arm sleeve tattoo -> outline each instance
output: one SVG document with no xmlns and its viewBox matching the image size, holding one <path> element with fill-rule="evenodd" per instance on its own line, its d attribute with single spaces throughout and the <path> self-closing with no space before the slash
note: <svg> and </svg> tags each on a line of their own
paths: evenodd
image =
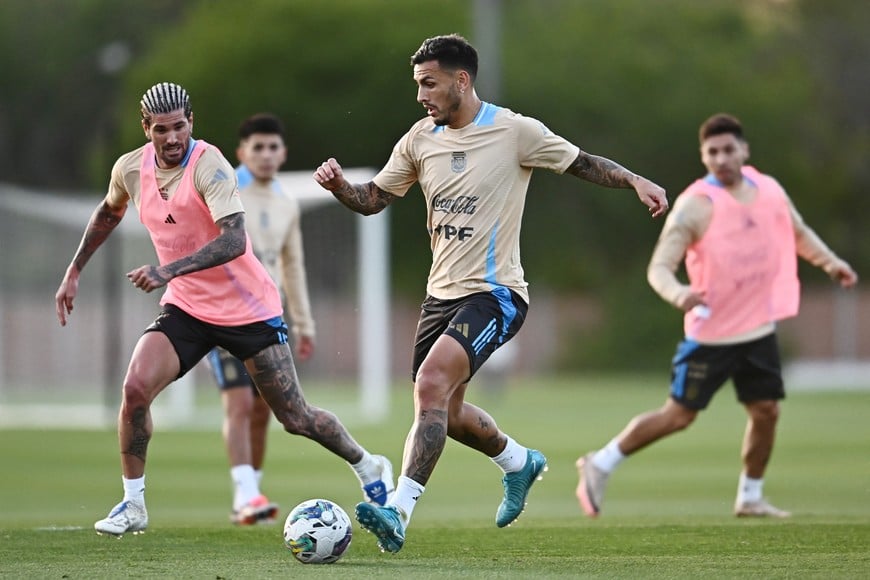
<svg viewBox="0 0 870 580">
<path fill-rule="evenodd" d="M 227 262 L 243 254 L 246 248 L 246 240 L 244 222 L 244 213 L 238 212 L 220 219 L 216 223 L 220 228 L 221 232 L 217 237 L 192 254 L 166 265 L 164 270 L 174 277 L 210 268 Z"/>
<path fill-rule="evenodd" d="M 628 188 L 633 187 L 633 181 L 638 177 L 633 173 L 612 160 L 581 151 L 572 164 L 567 168 L 566 172 L 592 183 L 613 188 Z"/>
<path fill-rule="evenodd" d="M 96 209 L 91 217 L 75 255 L 73 262 L 77 270 L 81 272 L 84 267 L 94 253 L 102 244 L 120 222 L 125 214 L 127 206 L 113 207 L 104 200 Z"/>
<path fill-rule="evenodd" d="M 369 182 L 365 184 L 352 184 L 345 182 L 345 184 L 332 191 L 335 198 L 348 208 L 363 215 L 371 215 L 380 212 L 394 200 L 396 196 L 379 188 L 374 182 Z"/>
</svg>

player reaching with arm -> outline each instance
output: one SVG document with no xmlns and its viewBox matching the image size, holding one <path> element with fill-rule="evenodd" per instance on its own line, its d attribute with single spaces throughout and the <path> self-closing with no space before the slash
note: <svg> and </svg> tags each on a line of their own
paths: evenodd
<svg viewBox="0 0 870 580">
<path fill-rule="evenodd" d="M 679 196 L 661 233 L 648 268 L 649 284 L 664 300 L 684 312 L 685 339 L 679 344 L 673 361 L 670 396 L 661 408 L 634 417 L 625 428 L 602 449 L 577 460 L 580 479 L 576 492 L 581 508 L 592 518 L 600 513 L 607 481 L 614 469 L 628 456 L 677 431 L 687 428 L 727 380 L 731 379 L 748 416 L 742 451 L 743 464 L 734 510 L 737 516 L 789 517 L 790 513 L 772 506 L 762 495 L 763 478 L 772 452 L 781 399 L 785 396 L 775 322 L 798 314 L 799 290 L 796 255 L 805 259 L 845 287 L 856 285 L 858 277 L 849 265 L 832 252 L 804 221 L 778 181 L 746 164 L 750 153 L 740 122 L 732 116 L 718 113 L 704 122 L 700 128 L 701 160 L 709 174 L 691 185 Z M 681 283 L 675 273 L 684 259 L 690 283 Z"/>
<path fill-rule="evenodd" d="M 413 183 L 419 182 L 425 196 L 433 259 L 415 341 L 412 375 L 414 382 L 414 421 L 406 440 L 402 469 L 395 496 L 386 507 L 372 509 L 360 503 L 355 512 L 362 526 L 376 535 L 380 549 L 396 553 L 404 544 L 406 527 L 449 437 L 490 457 L 503 471 L 504 496 L 496 515 L 497 527 L 510 525 L 524 509 L 529 489 L 545 470 L 547 460 L 541 452 L 525 447 L 500 430 L 488 412 L 465 401 L 465 392 L 472 377 L 494 351 L 513 337 L 522 325 L 528 308 L 528 294 L 519 257 L 519 230 L 528 186 L 534 167 L 570 174 L 607 187 L 632 188 L 654 216 L 662 215 L 669 207 L 663 189 L 612 161 L 586 153 L 550 131 L 538 121 L 480 100 L 473 88 L 479 62 L 475 49 L 457 34 L 427 39 L 412 57 L 413 77 L 418 86 L 417 98 L 428 114 L 398 141 L 387 164 L 368 184 L 351 184 L 344 178 L 338 161 L 329 158 L 315 172 L 313 178 L 350 209 L 365 215 L 376 213 L 406 193 Z"/>
<path fill-rule="evenodd" d="M 301 390 L 287 339 L 278 289 L 254 255 L 244 227 L 245 217 L 232 168 L 216 148 L 192 137 L 193 115 L 187 91 L 173 83 L 159 83 L 147 91 L 141 101 L 142 125 L 148 144 L 120 157 L 114 166 L 108 194 L 95 211 L 56 294 L 56 312 L 61 325 L 65 325 L 76 298 L 80 274 L 88 260 L 121 221 L 131 200 L 136 206 L 141 220 L 150 234 L 160 265 L 144 265 L 126 274 L 133 285 L 147 293 L 166 286 L 160 314 L 137 342 L 125 376 L 118 427 L 125 498 L 94 526 L 97 532 L 115 535 L 143 531 L 149 523 L 144 499 L 144 478 L 147 450 L 153 429 L 150 407 L 156 396 L 173 381 L 182 376 L 217 345 L 241 359 L 265 401 L 287 432 L 314 440 L 349 463 L 366 489 L 379 488 L 383 493 L 373 499 L 382 503 L 393 486 L 387 459 L 371 455 L 355 441 L 333 413 L 309 405 Z"/>
</svg>

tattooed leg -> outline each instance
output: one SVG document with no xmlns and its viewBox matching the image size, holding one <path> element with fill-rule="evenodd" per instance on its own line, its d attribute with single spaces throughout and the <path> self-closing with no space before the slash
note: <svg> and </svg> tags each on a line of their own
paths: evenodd
<svg viewBox="0 0 870 580">
<path fill-rule="evenodd" d="M 178 375 L 179 369 L 178 357 L 168 338 L 161 332 L 147 332 L 139 338 L 128 368 L 123 387 L 123 399 L 118 420 L 118 433 L 123 473 L 129 479 L 140 478 L 144 473 L 148 446 L 153 432 L 153 426 L 150 406 L 155 398 Z"/>
<path fill-rule="evenodd" d="M 436 341 L 418 370 L 414 388 L 415 420 L 406 440 L 402 474 L 425 486 L 444 448 L 449 430 L 453 431 L 451 406 L 461 406 L 465 390 L 463 378 L 469 376 L 469 360 L 461 344 L 449 335 L 442 335 Z"/>
<path fill-rule="evenodd" d="M 469 383 L 465 383 L 458 388 L 451 398 L 449 410 L 448 425 L 448 436 L 457 441 L 490 457 L 494 457 L 504 450 L 507 441 L 506 437 L 499 429 L 494 419 L 484 410 L 472 404 L 465 402 L 464 397 Z"/>
<path fill-rule="evenodd" d="M 267 348 L 245 361 L 246 367 L 261 394 L 285 429 L 289 433 L 309 438 L 350 463 L 357 463 L 363 457 L 363 449 L 352 437 L 337 417 L 329 411 L 310 405 L 305 399 L 301 389 L 290 349 L 286 344 L 280 345 L 275 344 Z"/>
<path fill-rule="evenodd" d="M 122 464 L 125 477 L 132 479 L 141 477 L 144 473 L 147 451 L 153 429 L 150 411 L 144 405 L 129 409 L 126 404 L 122 407 L 119 417 L 119 441 L 122 457 Z"/>
<path fill-rule="evenodd" d="M 445 446 L 447 430 L 447 411 L 435 409 L 421 409 L 418 413 L 413 426 L 407 437 L 403 462 L 403 474 L 422 485 L 426 485 Z"/>
</svg>

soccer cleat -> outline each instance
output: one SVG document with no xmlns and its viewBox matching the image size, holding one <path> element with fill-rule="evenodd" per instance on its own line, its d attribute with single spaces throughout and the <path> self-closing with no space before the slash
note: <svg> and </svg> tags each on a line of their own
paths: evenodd
<svg viewBox="0 0 870 580">
<path fill-rule="evenodd" d="M 588 517 L 596 518 L 600 513 L 606 486 L 610 474 L 595 466 L 592 460 L 594 452 L 590 452 L 585 456 L 577 460 L 576 465 L 580 479 L 575 492 L 581 507 Z"/>
<path fill-rule="evenodd" d="M 373 456 L 380 465 L 379 479 L 368 484 L 363 485 L 364 497 L 366 501 L 380 506 L 384 506 L 395 490 L 393 478 L 393 471 L 391 463 L 385 456 Z"/>
<path fill-rule="evenodd" d="M 261 494 L 250 501 L 239 509 L 232 512 L 229 518 L 233 524 L 245 526 L 259 524 L 267 524 L 274 523 L 277 517 L 279 510 L 278 504 L 270 502 L 267 497 Z"/>
<path fill-rule="evenodd" d="M 786 518 L 791 517 L 791 513 L 787 511 L 779 509 L 772 505 L 762 498 L 761 500 L 757 501 L 737 503 L 735 505 L 734 512 L 737 517 L 763 517 Z"/>
<path fill-rule="evenodd" d="M 124 500 L 115 506 L 111 511 L 106 518 L 98 521 L 93 525 L 98 535 L 106 534 L 121 537 L 124 533 L 129 532 L 136 534 L 144 533 L 148 523 L 147 511 L 143 503 L 130 500 Z"/>
<path fill-rule="evenodd" d="M 504 496 L 496 515 L 496 523 L 498 527 L 504 527 L 510 525 L 520 514 L 525 508 L 527 496 L 531 487 L 536 480 L 542 479 L 542 473 L 548 469 L 546 458 L 540 451 L 529 449 L 527 453 L 527 460 L 525 466 L 517 472 L 506 473 L 503 478 Z"/>
<path fill-rule="evenodd" d="M 403 546 L 405 539 L 405 528 L 398 510 L 395 506 L 378 506 L 362 502 L 356 505 L 356 518 L 362 527 L 376 536 L 378 545 L 382 552 L 398 552 Z"/>
</svg>

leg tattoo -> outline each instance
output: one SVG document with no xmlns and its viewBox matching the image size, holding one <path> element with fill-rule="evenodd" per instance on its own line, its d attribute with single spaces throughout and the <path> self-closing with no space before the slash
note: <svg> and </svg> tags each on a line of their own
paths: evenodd
<svg viewBox="0 0 870 580">
<path fill-rule="evenodd" d="M 151 435 L 148 428 L 147 410 L 144 406 L 134 409 L 129 426 L 131 432 L 127 442 L 126 448 L 122 450 L 123 454 L 131 455 L 139 459 L 144 463 L 146 459 L 147 448 Z"/>
<path fill-rule="evenodd" d="M 363 450 L 351 436 L 335 415 L 328 411 L 309 405 L 302 392 L 289 347 L 285 345 L 272 345 L 245 362 L 247 368 L 259 391 L 287 432 L 303 436 L 313 440 L 350 463 L 356 463 L 362 458 Z"/>
<path fill-rule="evenodd" d="M 458 415 L 450 417 L 450 423 L 449 436 L 455 440 L 490 457 L 494 457 L 503 450 L 506 443 L 506 438 L 499 430 L 493 418 L 485 411 L 469 403 L 464 402 Z"/>
<path fill-rule="evenodd" d="M 412 431 L 409 441 L 412 445 L 406 475 L 423 485 L 427 483 L 442 452 L 446 443 L 447 427 L 447 412 L 442 410 L 422 410 Z"/>
</svg>

